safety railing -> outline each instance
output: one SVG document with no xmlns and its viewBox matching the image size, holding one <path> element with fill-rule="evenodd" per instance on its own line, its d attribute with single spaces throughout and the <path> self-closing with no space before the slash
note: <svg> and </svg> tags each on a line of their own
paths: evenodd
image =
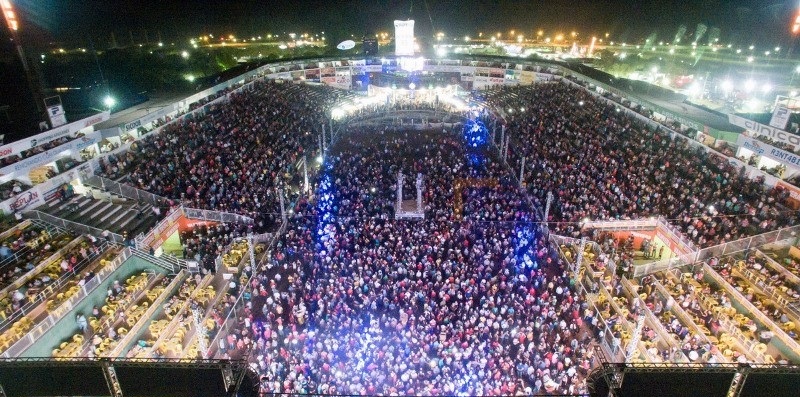
<svg viewBox="0 0 800 397">
<path fill-rule="evenodd" d="M 677 317 L 680 322 L 691 330 L 691 334 L 698 338 L 705 343 L 709 345 L 713 345 L 700 327 L 688 313 L 678 304 L 673 304 L 670 308 L 670 312 Z M 659 280 L 653 278 L 653 283 L 660 294 L 665 301 L 664 307 L 671 306 L 666 304 L 670 299 L 674 299 Z M 726 362 L 728 361 L 719 351 L 710 353 L 716 358 L 718 363 Z"/>
<path fill-rule="evenodd" d="M 150 321 L 157 310 L 163 310 L 163 304 L 169 296 L 173 296 L 181 285 L 185 281 L 187 274 L 185 270 L 181 270 L 173 279 L 160 295 L 153 301 L 145 312 L 134 325 L 130 329 L 128 333 L 118 342 L 115 348 L 108 352 L 107 357 L 120 357 L 125 349 L 138 337 L 136 330 L 140 329 L 143 325 Z"/>
<path fill-rule="evenodd" d="M 785 333 L 775 322 L 765 315 L 762 311 L 755 307 L 751 301 L 747 299 L 737 290 L 732 286 L 706 263 L 703 263 L 704 274 L 711 277 L 727 294 L 737 301 L 748 312 L 749 316 L 764 327 L 772 331 L 774 335 L 795 352 L 800 352 L 800 344 Z"/>
<path fill-rule="evenodd" d="M 239 214 L 224 212 L 191 208 L 184 207 L 183 210 L 186 217 L 192 219 L 196 219 L 226 223 L 235 223 L 250 224 L 254 223 L 253 218 Z"/>
<path fill-rule="evenodd" d="M 0 241 L 4 241 L 15 233 L 26 229 L 33 223 L 29 220 L 25 220 L 15 225 L 11 228 L 4 231 L 0 232 Z"/>
<path fill-rule="evenodd" d="M 17 357 L 30 347 L 73 309 L 77 303 L 81 301 L 92 292 L 127 260 L 131 254 L 129 249 L 125 249 L 113 260 L 107 266 L 102 269 L 90 280 L 83 285 L 80 290 L 64 302 L 57 308 L 51 311 L 49 315 L 35 326 L 22 338 L 9 347 L 1 356 L 7 358 Z"/>
<path fill-rule="evenodd" d="M 95 187 L 112 194 L 138 201 L 142 201 L 154 206 L 158 206 L 163 205 L 170 200 L 166 198 L 135 187 L 120 183 L 105 177 L 98 175 L 82 175 L 82 180 L 84 184 Z"/>
<path fill-rule="evenodd" d="M 647 230 L 652 229 L 658 226 L 658 221 L 655 219 L 637 219 L 635 220 L 600 220 L 588 221 L 583 223 L 583 228 L 594 229 L 603 231 L 626 230 Z"/>
<path fill-rule="evenodd" d="M 697 252 L 696 261 L 699 262 L 706 261 L 713 257 L 720 257 L 760 247 L 764 245 L 795 238 L 800 234 L 800 226 L 792 226 L 737 240 L 702 249 Z"/>
<path fill-rule="evenodd" d="M 750 285 L 771 300 L 776 303 L 778 310 L 785 311 L 790 318 L 797 323 L 800 323 L 800 310 L 791 304 L 797 302 L 790 302 L 791 298 L 779 291 L 779 289 L 769 284 L 767 279 L 763 276 L 747 268 L 743 265 L 738 265 L 732 270 L 744 279 L 748 281 Z"/>
<path fill-rule="evenodd" d="M 79 223 L 60 218 L 36 210 L 26 211 L 23 215 L 27 218 L 40 220 L 68 230 L 70 230 L 79 234 L 89 234 L 99 238 L 104 238 L 111 242 L 118 244 L 124 244 L 124 239 L 121 235 Z"/>
<path fill-rule="evenodd" d="M 39 304 L 52 296 L 77 275 L 88 265 L 93 262 L 98 258 L 111 246 L 109 243 L 103 242 L 98 248 L 98 253 L 91 252 L 87 257 L 76 264 L 72 271 L 63 274 L 57 279 L 37 293 L 33 298 L 28 300 L 24 305 L 0 322 L 0 334 L 11 326 L 11 325 L 22 317 L 27 315 L 34 311 Z"/>
<path fill-rule="evenodd" d="M 164 254 L 157 257 L 152 255 L 147 252 L 131 246 L 130 250 L 132 254 L 136 256 L 160 267 L 170 272 L 170 274 L 177 274 L 182 269 L 187 269 L 187 263 L 185 260 L 177 258 L 169 254 Z"/>
<path fill-rule="evenodd" d="M 639 308 L 644 314 L 647 321 L 658 336 L 658 340 L 654 341 L 657 345 L 660 340 L 673 351 L 676 352 L 670 355 L 670 360 L 678 362 L 688 362 L 690 361 L 686 355 L 680 350 L 680 347 L 677 342 L 666 330 L 660 320 L 656 318 L 654 314 L 640 298 L 638 292 L 627 278 L 623 277 L 620 281 L 627 296 L 631 299 L 639 299 Z"/>
<path fill-rule="evenodd" d="M 16 278 L 11 284 L 0 290 L 0 296 L 7 296 L 12 291 L 21 287 L 53 263 L 61 260 L 64 255 L 82 241 L 83 241 L 81 237 L 77 237 L 44 260 L 40 261 L 34 268 L 22 275 Z"/>
<path fill-rule="evenodd" d="M 800 277 L 790 271 L 763 251 L 759 249 L 756 251 L 760 257 L 764 259 L 769 267 L 780 273 L 783 278 L 787 281 L 795 285 L 800 286 Z"/>
<path fill-rule="evenodd" d="M 176 207 L 163 219 L 157 223 L 154 227 L 145 234 L 134 237 L 134 244 L 136 248 L 146 251 L 152 247 L 160 245 L 160 242 L 167 239 L 170 235 L 176 231 L 178 227 L 178 221 L 180 217 L 184 215 L 183 207 Z"/>
<path fill-rule="evenodd" d="M 661 227 L 661 230 L 667 234 L 669 238 L 681 245 L 684 251 L 688 253 L 697 251 L 698 249 L 695 243 L 688 239 L 684 233 L 677 227 L 662 217 L 659 217 L 657 225 Z"/>
<path fill-rule="evenodd" d="M 209 335 L 209 351 L 205 353 L 208 358 L 217 351 L 219 340 L 232 331 L 233 327 L 236 326 L 235 320 L 240 314 L 245 313 L 247 303 L 252 297 L 254 293 L 251 283 L 253 277 L 259 270 L 271 257 L 270 253 L 277 241 L 283 234 L 288 226 L 288 222 L 283 222 L 277 232 L 273 233 L 273 237 L 264 251 L 263 255 L 259 260 L 250 277 L 242 285 L 241 292 L 234 303 L 225 315 L 222 327 L 219 327 L 214 335 Z"/>
</svg>

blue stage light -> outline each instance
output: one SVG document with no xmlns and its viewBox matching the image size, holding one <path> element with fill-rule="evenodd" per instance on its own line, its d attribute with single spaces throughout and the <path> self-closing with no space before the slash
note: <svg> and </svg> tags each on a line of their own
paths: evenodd
<svg viewBox="0 0 800 397">
<path fill-rule="evenodd" d="M 463 131 L 464 137 L 467 143 L 467 146 L 471 148 L 482 148 L 488 143 L 488 130 L 482 122 L 477 120 L 470 120 L 465 123 Z"/>
</svg>

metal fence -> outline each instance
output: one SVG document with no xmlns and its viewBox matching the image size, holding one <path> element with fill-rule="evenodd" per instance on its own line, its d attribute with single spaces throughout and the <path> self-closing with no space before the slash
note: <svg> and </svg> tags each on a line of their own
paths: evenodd
<svg viewBox="0 0 800 397">
<path fill-rule="evenodd" d="M 24 213 L 23 216 L 32 219 L 40 220 L 71 231 L 81 234 L 89 234 L 99 238 L 105 238 L 109 241 L 118 244 L 123 244 L 125 240 L 121 235 L 82 224 L 53 216 L 36 210 L 32 210 Z"/>
<path fill-rule="evenodd" d="M 115 181 L 105 177 L 97 175 L 82 175 L 82 180 L 84 184 L 89 185 L 119 196 L 129 198 L 133 200 L 145 202 L 154 206 L 160 206 L 168 202 L 168 199 L 135 187 L 119 183 Z"/>
<path fill-rule="evenodd" d="M 82 260 L 75 265 L 72 271 L 63 273 L 55 281 L 38 292 L 33 298 L 28 300 L 21 308 L 13 312 L 6 318 L 0 322 L 0 333 L 6 331 L 10 326 L 21 318 L 33 312 L 41 302 L 49 298 L 70 281 L 87 266 L 102 255 L 111 245 L 104 241 L 99 247 L 99 253 L 95 254 L 93 252 L 88 255 L 88 257 Z"/>
<path fill-rule="evenodd" d="M 110 263 L 98 272 L 94 277 L 81 287 L 79 291 L 64 302 L 57 308 L 51 311 L 47 317 L 26 333 L 24 337 L 20 339 L 8 348 L 1 356 L 7 358 L 17 357 L 31 346 L 46 333 L 79 303 L 92 292 L 127 260 L 131 255 L 130 249 L 125 249 Z"/>
<path fill-rule="evenodd" d="M 655 228 L 659 225 L 657 219 L 637 219 L 635 220 L 600 220 L 588 221 L 583 224 L 584 228 L 588 228 L 600 230 L 614 231 L 615 230 L 647 230 Z"/>
<path fill-rule="evenodd" d="M 137 248 L 129 248 L 132 254 L 167 270 L 172 274 L 177 274 L 182 269 L 187 269 L 187 261 L 181 259 L 169 254 L 164 254 L 157 257 Z"/>
<path fill-rule="evenodd" d="M 135 247 L 141 250 L 147 250 L 155 244 L 158 239 L 165 240 L 178 228 L 178 219 L 184 214 L 182 206 L 175 208 L 145 234 L 141 234 L 133 239 Z"/>
<path fill-rule="evenodd" d="M 713 257 L 720 257 L 747 250 L 757 248 L 764 245 L 794 238 L 800 233 L 800 226 L 794 226 L 785 228 L 729 242 L 715 246 L 699 250 L 696 259 L 697 262 L 705 261 Z"/>
<path fill-rule="evenodd" d="M 232 213 L 224 212 L 191 208 L 184 207 L 183 210 L 186 217 L 192 219 L 196 219 L 226 223 L 237 223 L 250 224 L 254 223 L 254 219 L 247 216 Z"/>
<path fill-rule="evenodd" d="M 240 314 L 246 313 L 246 308 L 247 304 L 255 293 L 252 288 L 251 284 L 252 278 L 266 262 L 271 259 L 270 251 L 274 246 L 279 238 L 283 235 L 288 224 L 287 222 L 283 222 L 277 232 L 263 235 L 261 236 L 271 235 L 272 237 L 263 255 L 252 272 L 251 276 L 242 284 L 241 293 L 226 314 L 222 327 L 218 328 L 214 335 L 209 334 L 209 350 L 205 356 L 210 356 L 214 351 L 218 356 L 222 355 L 218 352 L 219 344 L 219 340 L 234 330 L 238 325 L 236 320 Z"/>
<path fill-rule="evenodd" d="M 749 237 L 690 252 L 686 254 L 679 254 L 675 257 L 647 264 L 636 266 L 634 269 L 634 277 L 641 277 L 646 275 L 687 265 L 703 262 L 715 257 L 717 258 L 753 249 L 769 244 L 796 238 L 800 230 L 800 226 L 793 226 Z M 669 224 L 664 221 L 663 224 Z"/>
</svg>

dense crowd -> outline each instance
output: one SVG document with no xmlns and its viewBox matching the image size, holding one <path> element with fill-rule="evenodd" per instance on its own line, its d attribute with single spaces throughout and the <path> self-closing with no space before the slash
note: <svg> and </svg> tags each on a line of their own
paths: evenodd
<svg viewBox="0 0 800 397">
<path fill-rule="evenodd" d="M 634 219 L 660 215 L 668 219 L 700 246 L 709 246 L 797 223 L 797 214 L 782 205 L 789 193 L 779 188 L 768 189 L 760 179 L 751 180 L 724 158 L 692 145 L 685 139 L 671 136 L 667 130 L 649 127 L 622 112 L 616 105 L 597 99 L 585 90 L 559 82 L 526 87 L 502 88 L 488 97 L 485 101 L 503 112 L 512 141 L 509 151 L 511 164 L 520 164 L 521 155 L 526 157 L 525 181 L 531 194 L 543 205 L 547 192 L 554 193 L 555 203 L 550 213 L 551 230 L 561 233 L 577 235 L 583 219 Z"/>
<path fill-rule="evenodd" d="M 262 392 L 425 395 L 458 394 L 504 395 L 520 393 L 577 393 L 585 391 L 582 380 L 592 363 L 588 334 L 581 323 L 582 301 L 575 293 L 561 261 L 537 232 L 528 208 L 512 180 L 492 157 L 481 151 L 468 151 L 453 131 L 431 131 L 418 135 L 371 130 L 351 132 L 343 136 L 325 163 L 315 201 L 298 200 L 287 232 L 269 263 L 252 280 L 253 298 L 248 308 L 246 324 L 233 339 L 253 341 L 253 356 L 262 374 Z M 394 221 L 393 207 L 398 170 L 404 173 L 413 198 L 416 173 L 424 175 L 425 221 Z M 498 180 L 496 185 L 464 188 L 460 193 L 464 202 L 463 219 L 458 220 L 454 211 L 454 180 L 471 177 Z"/>
<path fill-rule="evenodd" d="M 296 187 L 303 173 L 295 167 L 301 157 L 315 155 L 306 149 L 316 143 L 316 132 L 325 118 L 317 107 L 322 97 L 308 96 L 306 86 L 269 82 L 256 82 L 251 88 L 231 95 L 228 102 L 207 105 L 205 113 L 165 127 L 159 134 L 148 137 L 137 144 L 130 154 L 115 157 L 103 165 L 107 176 L 129 170 L 128 182 L 137 187 L 181 202 L 191 207 L 243 214 L 254 217 L 258 231 L 269 229 L 274 223 L 280 211 L 277 189 L 292 184 Z"/>
<path fill-rule="evenodd" d="M 188 230 L 181 232 L 181 241 L 183 245 L 183 257 L 192 259 L 201 264 L 202 268 L 208 271 L 214 271 L 216 267 L 215 261 L 218 256 L 237 239 L 245 236 L 252 231 L 250 225 L 225 223 L 209 225 L 203 224 L 193 226 Z"/>
</svg>

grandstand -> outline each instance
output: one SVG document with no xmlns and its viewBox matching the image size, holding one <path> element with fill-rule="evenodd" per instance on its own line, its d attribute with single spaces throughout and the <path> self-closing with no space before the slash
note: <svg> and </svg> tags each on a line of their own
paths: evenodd
<svg viewBox="0 0 800 397">
<path fill-rule="evenodd" d="M 138 131 L 135 141 L 94 159 L 75 173 L 76 179 L 42 194 L 41 203 L 22 212 L 25 219 L 0 235 L 0 356 L 0 386 L 7 396 L 54 395 L 53 385 L 64 378 L 68 395 L 232 395 L 240 383 L 247 392 L 299 394 L 494 395 L 527 394 L 618 395 L 751 395 L 777 379 L 776 396 L 796 390 L 800 357 L 800 250 L 797 244 L 797 217 L 785 187 L 773 183 L 667 125 L 648 119 L 550 65 L 520 65 L 517 82 L 473 92 L 459 88 L 393 89 L 373 87 L 364 94 L 293 78 L 321 75 L 312 61 L 287 71 L 270 64 L 186 100 L 181 110 Z M 471 63 L 461 65 L 472 80 L 487 85 L 498 65 Z"/>
</svg>

